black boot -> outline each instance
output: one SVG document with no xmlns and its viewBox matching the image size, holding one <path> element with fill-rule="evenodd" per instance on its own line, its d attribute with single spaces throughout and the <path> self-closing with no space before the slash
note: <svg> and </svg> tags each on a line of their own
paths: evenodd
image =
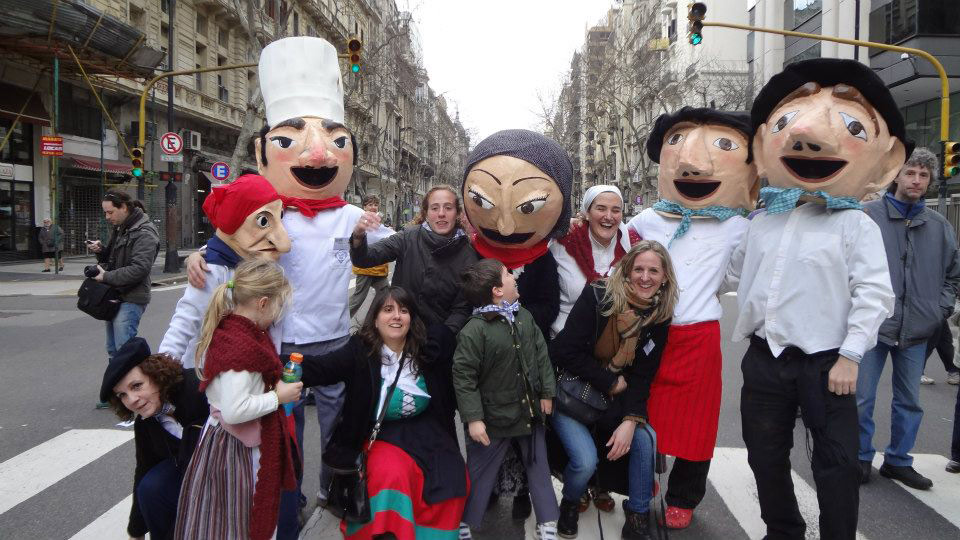
<svg viewBox="0 0 960 540">
<path fill-rule="evenodd" d="M 622 529 L 622 538 L 625 540 L 653 540 L 651 534 L 650 527 L 649 512 L 639 513 L 624 509 L 625 515 L 625 523 Z"/>
<path fill-rule="evenodd" d="M 513 499 L 512 508 L 512 519 L 519 521 L 524 520 L 530 516 L 532 510 L 530 497 L 528 490 L 523 490 L 516 495 Z"/>
<path fill-rule="evenodd" d="M 569 501 L 566 499 L 561 499 L 559 508 L 560 516 L 557 525 L 557 532 L 560 537 L 568 539 L 573 539 L 577 537 L 578 533 L 579 501 Z"/>
</svg>

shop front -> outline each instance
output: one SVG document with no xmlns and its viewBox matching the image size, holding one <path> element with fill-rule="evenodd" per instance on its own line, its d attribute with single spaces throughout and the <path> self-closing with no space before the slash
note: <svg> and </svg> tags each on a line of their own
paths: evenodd
<svg viewBox="0 0 960 540">
<path fill-rule="evenodd" d="M 39 256 L 39 251 L 34 200 L 33 165 L 33 125 L 19 122 L 10 135 L 5 146 L 0 152 L 0 261 L 25 259 Z M 0 118 L 0 139 L 7 135 L 13 122 L 6 118 Z"/>
</svg>

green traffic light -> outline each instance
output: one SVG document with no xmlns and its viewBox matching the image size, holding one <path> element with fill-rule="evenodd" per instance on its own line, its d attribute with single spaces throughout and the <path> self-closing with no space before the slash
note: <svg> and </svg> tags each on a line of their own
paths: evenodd
<svg viewBox="0 0 960 540">
<path fill-rule="evenodd" d="M 354 73 L 358 73 L 360 70 L 360 66 L 357 64 L 353 64 L 351 67 L 351 71 Z"/>
<path fill-rule="evenodd" d="M 703 38 L 701 34 L 692 34 L 690 41 L 692 45 L 698 45 L 702 42 Z"/>
<path fill-rule="evenodd" d="M 949 172 L 949 177 L 957 176 L 960 172 L 960 167 L 951 167 L 947 169 L 948 174 Z"/>
<path fill-rule="evenodd" d="M 143 170 L 139 168 L 133 168 L 132 171 L 133 176 L 138 178 L 142 176 L 143 174 Z"/>
</svg>

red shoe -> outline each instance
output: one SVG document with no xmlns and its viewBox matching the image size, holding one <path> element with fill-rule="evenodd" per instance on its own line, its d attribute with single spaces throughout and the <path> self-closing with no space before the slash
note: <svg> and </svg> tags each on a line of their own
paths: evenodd
<svg viewBox="0 0 960 540">
<path fill-rule="evenodd" d="M 672 506 L 668 506 L 665 513 L 666 527 L 670 529 L 683 529 L 689 527 L 692 520 L 693 513 L 693 509 L 686 509 Z"/>
</svg>

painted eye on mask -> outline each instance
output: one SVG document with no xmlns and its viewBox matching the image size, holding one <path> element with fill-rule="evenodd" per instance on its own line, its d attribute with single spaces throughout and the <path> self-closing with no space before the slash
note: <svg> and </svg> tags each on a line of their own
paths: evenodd
<svg viewBox="0 0 960 540">
<path fill-rule="evenodd" d="M 739 147 L 737 144 L 728 138 L 724 137 L 720 137 L 714 141 L 713 145 L 725 151 L 732 151 L 738 149 Z"/>
<path fill-rule="evenodd" d="M 683 138 L 683 135 L 680 133 L 673 133 L 675 134 L 671 135 L 667 141 L 667 144 L 671 145 L 675 145 L 679 143 Z"/>
<path fill-rule="evenodd" d="M 347 138 L 346 136 L 342 136 L 340 137 L 339 137 L 333 141 L 336 146 L 341 149 L 345 148 L 347 142 Z"/>
<path fill-rule="evenodd" d="M 524 202 L 515 208 L 523 214 L 531 214 L 537 211 L 543 207 L 547 200 L 546 196 Z"/>
<path fill-rule="evenodd" d="M 275 136 L 270 138 L 270 141 L 276 146 L 283 149 L 287 149 L 291 147 L 294 142 L 291 138 L 283 136 Z"/>
<path fill-rule="evenodd" d="M 867 142 L 867 134 L 862 123 L 854 117 L 853 117 L 840 111 L 840 115 L 847 129 L 850 134 Z"/>
<path fill-rule="evenodd" d="M 269 225 L 269 218 L 267 213 L 262 213 L 255 216 L 255 221 L 256 225 L 260 228 L 267 228 Z"/>
<path fill-rule="evenodd" d="M 786 127 L 793 118 L 797 115 L 799 111 L 793 111 L 785 114 L 779 118 L 775 124 L 772 129 L 772 133 L 776 133 L 780 131 Z"/>
<path fill-rule="evenodd" d="M 476 191 L 471 188 L 468 192 L 469 196 L 474 203 L 484 209 L 488 210 L 494 208 L 496 205 L 491 201 Z"/>
</svg>

